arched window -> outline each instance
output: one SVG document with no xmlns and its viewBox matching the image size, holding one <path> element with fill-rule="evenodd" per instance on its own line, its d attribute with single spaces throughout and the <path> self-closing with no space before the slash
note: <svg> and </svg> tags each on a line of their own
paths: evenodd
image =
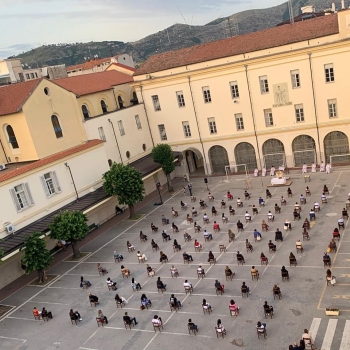
<svg viewBox="0 0 350 350">
<path fill-rule="evenodd" d="M 108 111 L 108 107 L 105 101 L 103 100 L 100 101 L 103 114 L 107 113 Z"/>
<path fill-rule="evenodd" d="M 6 128 L 6 129 L 8 136 L 9 143 L 10 143 L 13 149 L 18 149 L 19 147 L 15 134 L 13 129 L 9 124 Z"/>
<path fill-rule="evenodd" d="M 82 112 L 84 117 L 84 119 L 86 119 L 90 118 L 90 114 L 88 108 L 84 103 L 81 108 L 82 108 Z"/>
<path fill-rule="evenodd" d="M 137 105 L 138 103 L 138 98 L 136 92 L 134 91 L 132 95 L 133 96 L 130 102 L 134 105 Z"/>
<path fill-rule="evenodd" d="M 57 116 L 56 115 L 52 115 L 51 118 L 51 120 L 56 137 L 56 138 L 60 138 L 63 137 L 62 129 L 61 129 L 59 121 Z"/>
<path fill-rule="evenodd" d="M 118 98 L 118 102 L 120 109 L 124 108 L 124 102 L 121 96 L 119 94 Z"/>
<path fill-rule="evenodd" d="M 212 172 L 217 174 L 221 173 L 225 173 L 225 165 L 229 165 L 229 161 L 227 152 L 225 148 L 221 146 L 217 145 L 213 146 L 209 149 L 209 159 L 211 164 Z"/>
</svg>

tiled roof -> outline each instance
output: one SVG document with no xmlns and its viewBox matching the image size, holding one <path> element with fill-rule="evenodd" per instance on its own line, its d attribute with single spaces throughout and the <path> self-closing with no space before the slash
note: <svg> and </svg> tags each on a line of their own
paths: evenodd
<svg viewBox="0 0 350 350">
<path fill-rule="evenodd" d="M 303 13 L 295 17 L 294 18 L 294 22 L 298 22 L 308 20 L 312 18 L 321 17 L 325 16 L 326 14 L 325 12 L 321 12 L 315 13 L 317 12 L 313 12 L 311 13 Z M 276 25 L 279 26 L 287 24 L 290 24 L 290 19 L 287 20 L 282 22 Z"/>
<path fill-rule="evenodd" d="M 54 162 L 77 153 L 85 150 L 105 142 L 101 140 L 95 139 L 88 141 L 85 143 L 63 151 L 56 153 L 44 158 L 13 170 L 7 171 L 0 175 L 0 183 L 5 181 L 33 170 Z"/>
<path fill-rule="evenodd" d="M 22 107 L 41 80 L 36 78 L 35 80 L 31 80 L 26 82 L 18 83 L 2 86 L 0 88 L 0 115 L 5 115 L 15 113 L 21 110 Z"/>
<path fill-rule="evenodd" d="M 86 74 L 53 80 L 53 82 L 65 89 L 72 92 L 77 96 L 81 96 L 101 91 L 109 90 L 113 88 L 113 86 L 119 85 L 132 82 L 133 78 L 129 75 L 120 72 L 115 70 L 110 70 L 112 71 L 108 71 Z"/>
<path fill-rule="evenodd" d="M 336 14 L 332 14 L 326 16 L 310 19 L 290 25 L 285 25 L 229 38 L 169 52 L 167 52 L 152 56 L 134 73 L 134 76 L 153 73 L 177 67 L 228 57 L 294 43 L 325 36 L 339 33 L 338 22 L 338 18 Z"/>
<path fill-rule="evenodd" d="M 119 63 L 111 63 L 106 69 L 110 68 L 109 67 L 114 65 L 125 69 L 128 70 L 135 72 L 136 70 L 135 68 Z"/>
<path fill-rule="evenodd" d="M 92 69 L 94 66 L 101 65 L 102 63 L 111 61 L 111 58 L 103 58 L 101 59 L 96 59 L 85 62 L 81 64 L 70 66 L 66 67 L 66 71 L 69 72 L 69 71 L 81 69 L 84 70 Z"/>
</svg>

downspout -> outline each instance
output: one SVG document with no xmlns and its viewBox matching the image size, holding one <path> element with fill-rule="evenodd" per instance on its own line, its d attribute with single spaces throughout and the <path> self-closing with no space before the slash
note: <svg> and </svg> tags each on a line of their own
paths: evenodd
<svg viewBox="0 0 350 350">
<path fill-rule="evenodd" d="M 6 159 L 6 162 L 4 163 L 8 163 L 8 158 L 4 147 L 1 138 L 0 140 L 0 144 Z"/>
<path fill-rule="evenodd" d="M 63 164 L 68 168 L 73 184 L 75 190 L 77 202 L 79 199 L 79 197 L 77 189 L 75 183 L 72 173 L 71 169 L 67 162 Z"/>
<path fill-rule="evenodd" d="M 207 164 L 206 153 L 205 155 L 204 145 L 201 137 L 201 133 L 200 131 L 198 117 L 195 105 L 192 88 L 191 85 L 191 77 L 189 76 L 187 76 L 190 90 L 193 107 L 195 117 L 196 121 L 199 138 L 202 148 L 203 155 L 204 159 L 204 162 L 205 174 L 208 174 Z"/>
<path fill-rule="evenodd" d="M 155 146 L 155 145 L 152 133 L 150 126 L 148 115 L 146 107 L 145 102 L 143 95 L 143 87 L 140 83 L 140 90 L 143 104 L 145 112 L 147 122 L 151 138 L 153 147 Z"/>
<path fill-rule="evenodd" d="M 313 98 L 315 115 L 315 120 L 317 133 L 318 145 L 318 146 L 321 158 L 321 153 L 322 151 L 320 145 L 320 138 L 319 131 L 318 118 L 317 111 L 316 100 L 315 91 L 313 74 L 311 58 L 312 53 L 310 51 L 308 54 L 309 60 L 310 72 L 312 87 Z M 316 164 L 317 162 L 317 153 L 316 151 Z"/>
<path fill-rule="evenodd" d="M 108 118 L 108 120 L 110 123 L 112 127 L 115 138 L 116 143 L 118 151 L 121 161 L 122 165 L 124 165 L 123 162 L 122 156 L 120 150 L 118 142 L 115 131 L 113 123 L 110 118 L 109 120 Z"/>
<path fill-rule="evenodd" d="M 263 167 L 262 166 L 260 152 L 259 144 L 257 135 L 256 128 L 254 112 L 253 104 L 252 99 L 251 90 L 249 82 L 248 71 L 248 65 L 244 65 L 245 69 L 247 85 L 248 89 L 250 105 L 252 118 L 253 124 L 254 132 L 257 148 L 258 155 L 260 168 L 262 170 Z M 261 183 L 263 187 L 263 185 L 262 174 L 261 176 Z"/>
</svg>

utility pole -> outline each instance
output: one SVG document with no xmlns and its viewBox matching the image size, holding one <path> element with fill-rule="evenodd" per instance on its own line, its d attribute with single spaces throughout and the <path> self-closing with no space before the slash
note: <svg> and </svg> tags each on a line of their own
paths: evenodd
<svg viewBox="0 0 350 350">
<path fill-rule="evenodd" d="M 290 17 L 290 24 L 293 24 L 294 22 L 293 9 L 292 4 L 292 0 L 288 0 L 289 15 Z"/>
</svg>

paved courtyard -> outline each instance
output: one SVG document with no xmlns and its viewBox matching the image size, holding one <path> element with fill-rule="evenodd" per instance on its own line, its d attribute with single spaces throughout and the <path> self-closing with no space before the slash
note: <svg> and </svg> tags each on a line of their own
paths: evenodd
<svg viewBox="0 0 350 350">
<path fill-rule="evenodd" d="M 211 178 L 208 186 L 215 199 L 213 204 L 208 202 L 206 188 L 203 179 L 193 179 L 193 192 L 198 200 L 194 203 L 180 191 L 171 196 L 165 195 L 163 206 L 154 206 L 152 201 L 138 211 L 145 216 L 136 223 L 127 219 L 83 247 L 82 252 L 91 252 L 80 262 L 61 262 L 47 272 L 59 276 L 46 287 L 26 286 L 0 303 L 16 307 L 0 320 L 0 350 L 26 349 L 30 350 L 71 349 L 94 349 L 98 350 L 119 349 L 127 350 L 179 349 L 239 349 L 287 349 L 289 344 L 300 340 L 304 328 L 309 328 L 318 349 L 350 349 L 349 293 L 350 281 L 350 241 L 348 228 L 342 231 L 337 253 L 332 253 L 332 273 L 338 278 L 335 287 L 325 285 L 325 271 L 322 259 L 350 190 L 348 168 L 335 168 L 329 176 L 324 173 L 311 174 L 311 182 L 305 183 L 301 171 L 293 171 L 289 174 L 294 198 L 287 198 L 287 187 L 269 187 L 272 196 L 253 218 L 251 223 L 245 224 L 244 214 L 246 210 L 252 215 L 252 204 L 258 205 L 258 198 L 264 194 L 271 177 L 252 179 L 251 200 L 244 200 L 245 181 L 243 176 Z M 321 205 L 321 211 L 316 214 L 316 221 L 309 231 L 310 241 L 303 241 L 304 249 L 303 254 L 296 254 L 295 242 L 302 237 L 302 221 L 308 216 L 315 200 L 321 202 L 322 187 L 325 183 L 330 191 L 328 203 Z M 199 211 L 197 222 L 213 234 L 213 241 L 204 243 L 203 232 L 195 233 L 192 225 L 187 224 L 186 217 L 192 205 Z M 131 270 L 131 274 L 142 286 L 142 291 L 132 292 L 131 279 L 121 278 L 120 263 L 115 263 L 113 257 L 114 249 L 124 255 L 123 265 Z M 280 199 L 282 195 L 288 200 L 267 232 L 261 232 L 261 223 L 263 219 L 267 222 L 267 214 Z M 294 222 L 292 212 L 296 203 L 308 184 L 312 193 L 301 213 L 302 220 Z M 231 203 L 236 211 L 227 224 L 221 223 L 221 212 L 229 216 L 228 208 L 220 210 L 220 203 L 229 189 L 235 198 Z M 107 276 L 117 282 L 118 293 L 129 301 L 122 309 L 116 307 L 114 299 L 116 292 L 108 291 L 106 284 Z M 39 309 L 44 307 L 53 313 L 53 319 L 48 322 L 34 320 L 32 314 L 34 305 Z M 277 252 L 269 253 L 268 244 L 269 238 L 273 240 L 276 227 L 283 231 L 284 241 L 277 243 Z M 156 269 L 155 277 L 147 277 L 146 264 L 139 264 L 136 255 L 137 249 L 146 254 L 149 265 Z M 174 253 L 171 241 L 164 243 L 160 233 L 163 228 L 182 245 L 182 251 Z M 169 263 L 159 264 L 159 252 L 152 252 L 150 241 L 152 237 L 169 257 Z M 125 311 L 136 317 L 138 324 L 130 330 L 125 329 L 122 318 Z M 209 224 L 203 226 L 202 215 L 198 201 L 203 197 L 208 205 Z M 267 339 L 258 339 L 255 327 L 258 320 L 267 323 Z M 184 305 L 178 312 L 170 312 L 169 299 L 172 292 Z M 155 333 L 151 321 L 155 314 L 161 315 L 164 323 L 162 333 Z M 227 331 L 226 339 L 217 338 L 214 328 L 219 317 Z M 71 308 L 78 310 L 84 320 L 77 325 L 71 323 L 68 314 Z M 140 311 L 140 298 L 143 291 L 152 301 L 152 308 Z M 274 318 L 265 319 L 262 306 L 265 300 L 274 307 Z M 108 317 L 109 323 L 103 327 L 97 327 L 96 318 L 99 308 Z M 228 306 L 231 299 L 235 300 L 240 308 L 239 317 L 230 316 Z M 170 225 L 163 226 L 161 222 L 162 213 L 179 227 L 180 233 L 173 233 Z M 188 334 L 187 322 L 190 317 L 200 330 L 196 336 Z M 221 296 L 215 295 L 214 280 L 219 279 L 225 286 L 225 293 Z M 203 314 L 201 304 L 204 297 L 213 307 L 212 315 Z M 183 285 L 185 278 L 192 282 L 195 291 L 190 295 L 185 295 Z M 341 310 L 338 317 L 325 316 L 325 307 L 335 307 Z M 280 286 L 283 298 L 274 300 L 271 287 L 276 283 Z M 81 274 L 93 284 L 87 291 L 79 288 Z M 167 292 L 157 293 L 156 282 L 158 275 L 167 286 Z M 282 282 L 280 269 L 283 264 L 289 270 L 290 282 Z M 91 307 L 88 298 L 89 291 L 98 296 L 100 303 L 97 307 Z M 251 293 L 248 298 L 241 296 L 240 287 L 244 280 L 250 288 Z M 226 264 L 236 273 L 232 281 L 226 281 L 224 271 Z M 252 264 L 261 272 L 259 281 L 252 281 L 250 271 Z M 291 251 L 297 256 L 297 267 L 289 267 L 288 255 Z M 246 262 L 244 266 L 237 266 L 236 251 L 242 251 Z M 183 263 L 182 255 L 184 251 L 192 255 L 195 261 L 188 265 Z M 197 279 L 196 268 L 202 264 L 207 274 L 204 279 Z M 107 268 L 109 273 L 103 277 L 98 275 L 97 262 Z M 202 252 L 195 252 L 193 245 L 195 237 L 204 245 Z M 292 229 L 289 233 L 282 230 L 286 218 L 292 220 Z M 210 266 L 207 261 L 210 249 L 214 254 L 218 263 Z M 179 271 L 179 278 L 171 278 L 169 269 L 173 264 Z M 253 232 L 256 227 L 262 234 L 262 240 L 254 243 Z M 252 253 L 246 253 L 245 242 L 247 237 L 255 249 Z M 260 261 L 261 251 L 269 258 L 268 266 L 261 266 Z M 212 227 L 215 218 L 220 223 L 221 233 L 214 233 Z M 236 223 L 239 218 L 244 224 L 244 232 L 237 234 Z M 129 254 L 125 245 L 128 239 L 136 248 L 135 252 Z M 230 228 L 236 235 L 236 240 L 229 244 L 227 232 Z M 184 228 L 192 237 L 192 241 L 185 244 L 183 236 Z M 150 238 L 142 244 L 139 239 L 140 229 Z M 210 210 L 212 204 L 218 209 L 219 215 L 213 219 Z M 151 221 L 160 228 L 157 234 L 152 234 L 150 227 Z M 188 211 L 181 211 L 180 200 L 187 202 L 189 207 Z M 236 197 L 243 199 L 244 208 L 236 208 Z M 171 206 L 178 210 L 179 217 L 171 219 Z M 219 252 L 219 244 L 226 244 L 226 252 Z M 182 183 L 178 183 L 176 187 L 180 190 Z"/>
</svg>

